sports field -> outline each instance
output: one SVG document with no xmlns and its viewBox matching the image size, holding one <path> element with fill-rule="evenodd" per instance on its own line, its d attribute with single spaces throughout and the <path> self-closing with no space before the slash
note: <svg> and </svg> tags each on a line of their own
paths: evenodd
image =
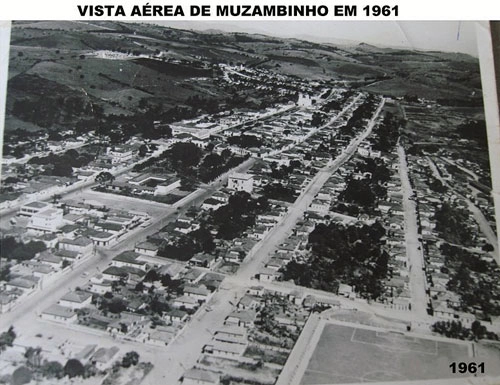
<svg viewBox="0 0 500 385">
<path fill-rule="evenodd" d="M 382 381 L 402 381 L 447 378 L 457 378 L 458 374 L 452 374 L 449 367 L 450 363 L 463 361 L 467 362 L 476 361 L 469 354 L 470 346 L 452 342 L 446 342 L 415 337 L 393 332 L 384 332 L 361 328 L 332 324 L 326 325 L 301 381 L 303 385 L 369 382 Z M 487 371 L 487 374 L 494 375 L 499 374 Z"/>
</svg>

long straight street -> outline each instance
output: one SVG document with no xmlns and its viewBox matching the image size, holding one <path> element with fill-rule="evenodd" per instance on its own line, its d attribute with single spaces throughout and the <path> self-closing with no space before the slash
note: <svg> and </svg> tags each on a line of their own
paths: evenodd
<svg viewBox="0 0 500 385">
<path fill-rule="evenodd" d="M 422 317 L 427 315 L 427 305 L 426 282 L 425 274 L 423 268 L 424 266 L 422 246 L 418 235 L 417 210 L 415 201 L 411 199 L 414 195 L 410 182 L 408 174 L 408 169 L 405 151 L 402 145 L 398 143 L 399 169 L 403 195 L 403 202 L 405 225 L 406 252 L 410 265 L 410 282 L 412 311 Z"/>
</svg>

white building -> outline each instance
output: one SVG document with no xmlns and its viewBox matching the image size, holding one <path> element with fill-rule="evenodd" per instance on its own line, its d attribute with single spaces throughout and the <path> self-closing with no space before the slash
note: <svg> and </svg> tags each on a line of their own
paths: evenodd
<svg viewBox="0 0 500 385">
<path fill-rule="evenodd" d="M 298 100 L 297 105 L 303 107 L 310 107 L 312 104 L 312 100 L 310 96 L 305 94 L 300 93 L 299 96 Z"/>
<path fill-rule="evenodd" d="M 64 226 L 63 217 L 63 209 L 47 208 L 46 209 L 33 214 L 32 215 L 27 226 L 27 229 L 33 232 L 38 233 L 52 233 L 56 231 L 58 227 Z"/>
<path fill-rule="evenodd" d="M 55 304 L 44 310 L 41 314 L 41 318 L 47 320 L 58 322 L 67 323 L 71 323 L 77 321 L 77 314 L 73 312 L 70 308 L 68 308 Z"/>
<path fill-rule="evenodd" d="M 58 304 L 65 307 L 73 309 L 80 309 L 85 307 L 90 306 L 92 297 L 91 293 L 82 291 L 76 291 L 74 292 L 70 292 L 66 294 L 59 300 Z"/>
<path fill-rule="evenodd" d="M 31 202 L 22 206 L 19 211 L 19 215 L 31 217 L 31 216 L 44 210 L 50 208 L 52 208 L 52 205 L 48 203 L 35 201 L 36 202 Z"/>
<path fill-rule="evenodd" d="M 253 179 L 253 175 L 248 174 L 244 173 L 234 173 L 233 175 L 229 176 L 228 181 L 228 188 L 232 190 L 239 191 L 245 191 L 251 193 L 253 189 L 253 185 L 254 181 Z"/>
<path fill-rule="evenodd" d="M 132 159 L 133 157 L 133 149 L 128 146 L 116 146 L 113 148 L 109 148 L 107 153 L 111 158 L 112 164 L 116 164 L 126 162 Z"/>
</svg>

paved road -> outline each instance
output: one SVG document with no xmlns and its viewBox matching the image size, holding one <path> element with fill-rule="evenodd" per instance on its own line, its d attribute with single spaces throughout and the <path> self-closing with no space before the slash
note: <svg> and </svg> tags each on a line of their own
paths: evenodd
<svg viewBox="0 0 500 385">
<path fill-rule="evenodd" d="M 406 250 L 410 265 L 410 284 L 412 300 L 412 312 L 422 316 L 427 315 L 427 305 L 426 282 L 425 274 L 423 269 L 424 265 L 424 257 L 421 243 L 419 240 L 418 231 L 416 202 L 410 199 L 414 195 L 408 175 L 408 169 L 405 151 L 401 144 L 398 144 L 399 168 L 403 194 L 403 203 L 405 223 L 405 230 Z"/>
</svg>

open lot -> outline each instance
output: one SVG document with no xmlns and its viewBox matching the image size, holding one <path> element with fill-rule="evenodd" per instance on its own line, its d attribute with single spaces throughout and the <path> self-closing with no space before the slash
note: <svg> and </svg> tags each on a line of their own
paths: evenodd
<svg viewBox="0 0 500 385">
<path fill-rule="evenodd" d="M 449 366 L 451 362 L 462 362 L 481 361 L 470 357 L 470 346 L 464 343 L 421 338 L 394 332 L 385 332 L 368 329 L 332 324 L 326 325 L 301 381 L 301 385 L 345 383 L 354 383 L 384 381 L 403 381 L 448 378 L 455 378 L 460 374 L 452 374 Z M 498 375 L 500 370 L 497 365 L 485 363 L 485 370 L 487 375 Z"/>
</svg>

